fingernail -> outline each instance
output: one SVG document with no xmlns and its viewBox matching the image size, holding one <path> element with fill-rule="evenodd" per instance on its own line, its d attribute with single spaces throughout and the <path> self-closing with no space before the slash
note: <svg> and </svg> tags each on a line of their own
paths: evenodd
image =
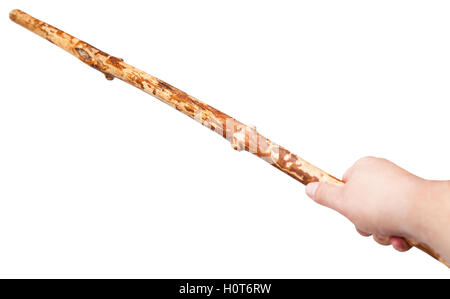
<svg viewBox="0 0 450 299">
<path fill-rule="evenodd" d="M 313 199 L 314 199 L 314 196 L 317 188 L 319 184 L 319 182 L 312 182 L 314 183 L 309 183 L 306 187 L 306 192 L 309 197 Z"/>
</svg>

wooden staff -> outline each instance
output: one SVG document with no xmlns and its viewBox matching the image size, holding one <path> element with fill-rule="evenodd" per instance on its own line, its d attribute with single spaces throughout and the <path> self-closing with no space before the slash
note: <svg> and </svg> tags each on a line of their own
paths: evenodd
<svg viewBox="0 0 450 299">
<path fill-rule="evenodd" d="M 261 135 L 256 131 L 255 127 L 247 126 L 222 112 L 202 102 L 165 82 L 142 71 L 124 62 L 123 59 L 112 56 L 73 36 L 55 27 L 37 19 L 19 10 L 15 9 L 10 12 L 10 19 L 20 25 L 42 37 L 73 55 L 86 64 L 103 73 L 108 80 L 118 78 L 138 88 L 162 101 L 226 138 L 235 150 L 245 150 L 261 158 L 300 182 L 306 184 L 319 181 L 339 186 L 343 185 L 343 182 Z M 426 245 L 410 240 L 405 240 L 412 246 L 418 247 L 448 266 L 442 258 L 436 252 Z"/>
</svg>

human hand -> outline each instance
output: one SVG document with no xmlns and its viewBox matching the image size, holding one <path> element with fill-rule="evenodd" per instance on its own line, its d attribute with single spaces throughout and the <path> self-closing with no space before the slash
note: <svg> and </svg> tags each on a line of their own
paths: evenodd
<svg viewBox="0 0 450 299">
<path fill-rule="evenodd" d="M 318 182 L 307 184 L 306 193 L 318 203 L 333 209 L 345 216 L 355 225 L 358 232 L 365 236 L 373 235 L 374 240 L 383 245 L 392 244 L 394 248 L 400 251 L 406 251 L 412 247 L 402 237 L 408 237 L 420 241 L 421 234 L 417 230 L 416 219 L 421 216 L 417 210 L 418 203 L 423 197 L 426 189 L 427 181 L 408 172 L 388 160 L 372 157 L 366 157 L 359 160 L 343 175 L 344 186 L 336 186 Z"/>
</svg>

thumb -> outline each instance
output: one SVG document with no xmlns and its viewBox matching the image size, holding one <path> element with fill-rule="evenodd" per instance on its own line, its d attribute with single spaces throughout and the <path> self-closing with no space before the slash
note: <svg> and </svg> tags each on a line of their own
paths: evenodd
<svg viewBox="0 0 450 299">
<path fill-rule="evenodd" d="M 318 203 L 325 206 L 340 212 L 342 208 L 342 202 L 343 202 L 341 194 L 342 187 L 340 187 L 333 185 L 321 182 L 315 182 L 309 183 L 306 187 L 306 192 L 308 196 Z"/>
</svg>

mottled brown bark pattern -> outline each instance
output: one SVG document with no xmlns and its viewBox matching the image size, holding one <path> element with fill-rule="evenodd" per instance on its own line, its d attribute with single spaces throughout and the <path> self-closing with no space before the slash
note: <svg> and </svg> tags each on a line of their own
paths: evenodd
<svg viewBox="0 0 450 299">
<path fill-rule="evenodd" d="M 10 19 L 70 53 L 86 64 L 105 74 L 108 80 L 118 78 L 138 88 L 155 97 L 201 123 L 230 141 L 234 149 L 248 151 L 268 162 L 277 168 L 304 184 L 319 181 L 337 185 L 343 185 L 342 181 L 332 176 L 259 134 L 254 127 L 250 127 L 234 119 L 222 112 L 202 102 L 169 84 L 138 69 L 124 62 L 123 59 L 112 56 L 66 33 L 17 9 L 10 12 Z M 418 247 L 444 263 L 437 253 L 427 246 L 407 239 L 410 244 Z"/>
<path fill-rule="evenodd" d="M 232 118 L 226 114 L 202 102 L 167 83 L 140 70 L 126 63 L 121 59 L 108 54 L 81 40 L 55 27 L 37 19 L 19 10 L 14 10 L 9 14 L 12 20 L 60 47 L 76 57 L 86 64 L 104 73 L 107 79 L 118 78 L 152 95 L 213 130 L 232 142 L 236 132 L 236 128 L 240 128 L 247 134 L 244 149 L 262 158 L 287 174 L 305 184 L 315 181 L 321 181 L 333 184 L 340 185 L 341 181 L 312 165 L 266 138 L 244 124 Z M 253 132 L 257 137 L 250 141 L 247 132 Z M 232 120 L 231 125 L 227 126 L 227 120 Z M 279 154 L 274 154 L 274 149 L 278 149 Z M 256 149 L 251 152 L 250 148 Z"/>
</svg>

